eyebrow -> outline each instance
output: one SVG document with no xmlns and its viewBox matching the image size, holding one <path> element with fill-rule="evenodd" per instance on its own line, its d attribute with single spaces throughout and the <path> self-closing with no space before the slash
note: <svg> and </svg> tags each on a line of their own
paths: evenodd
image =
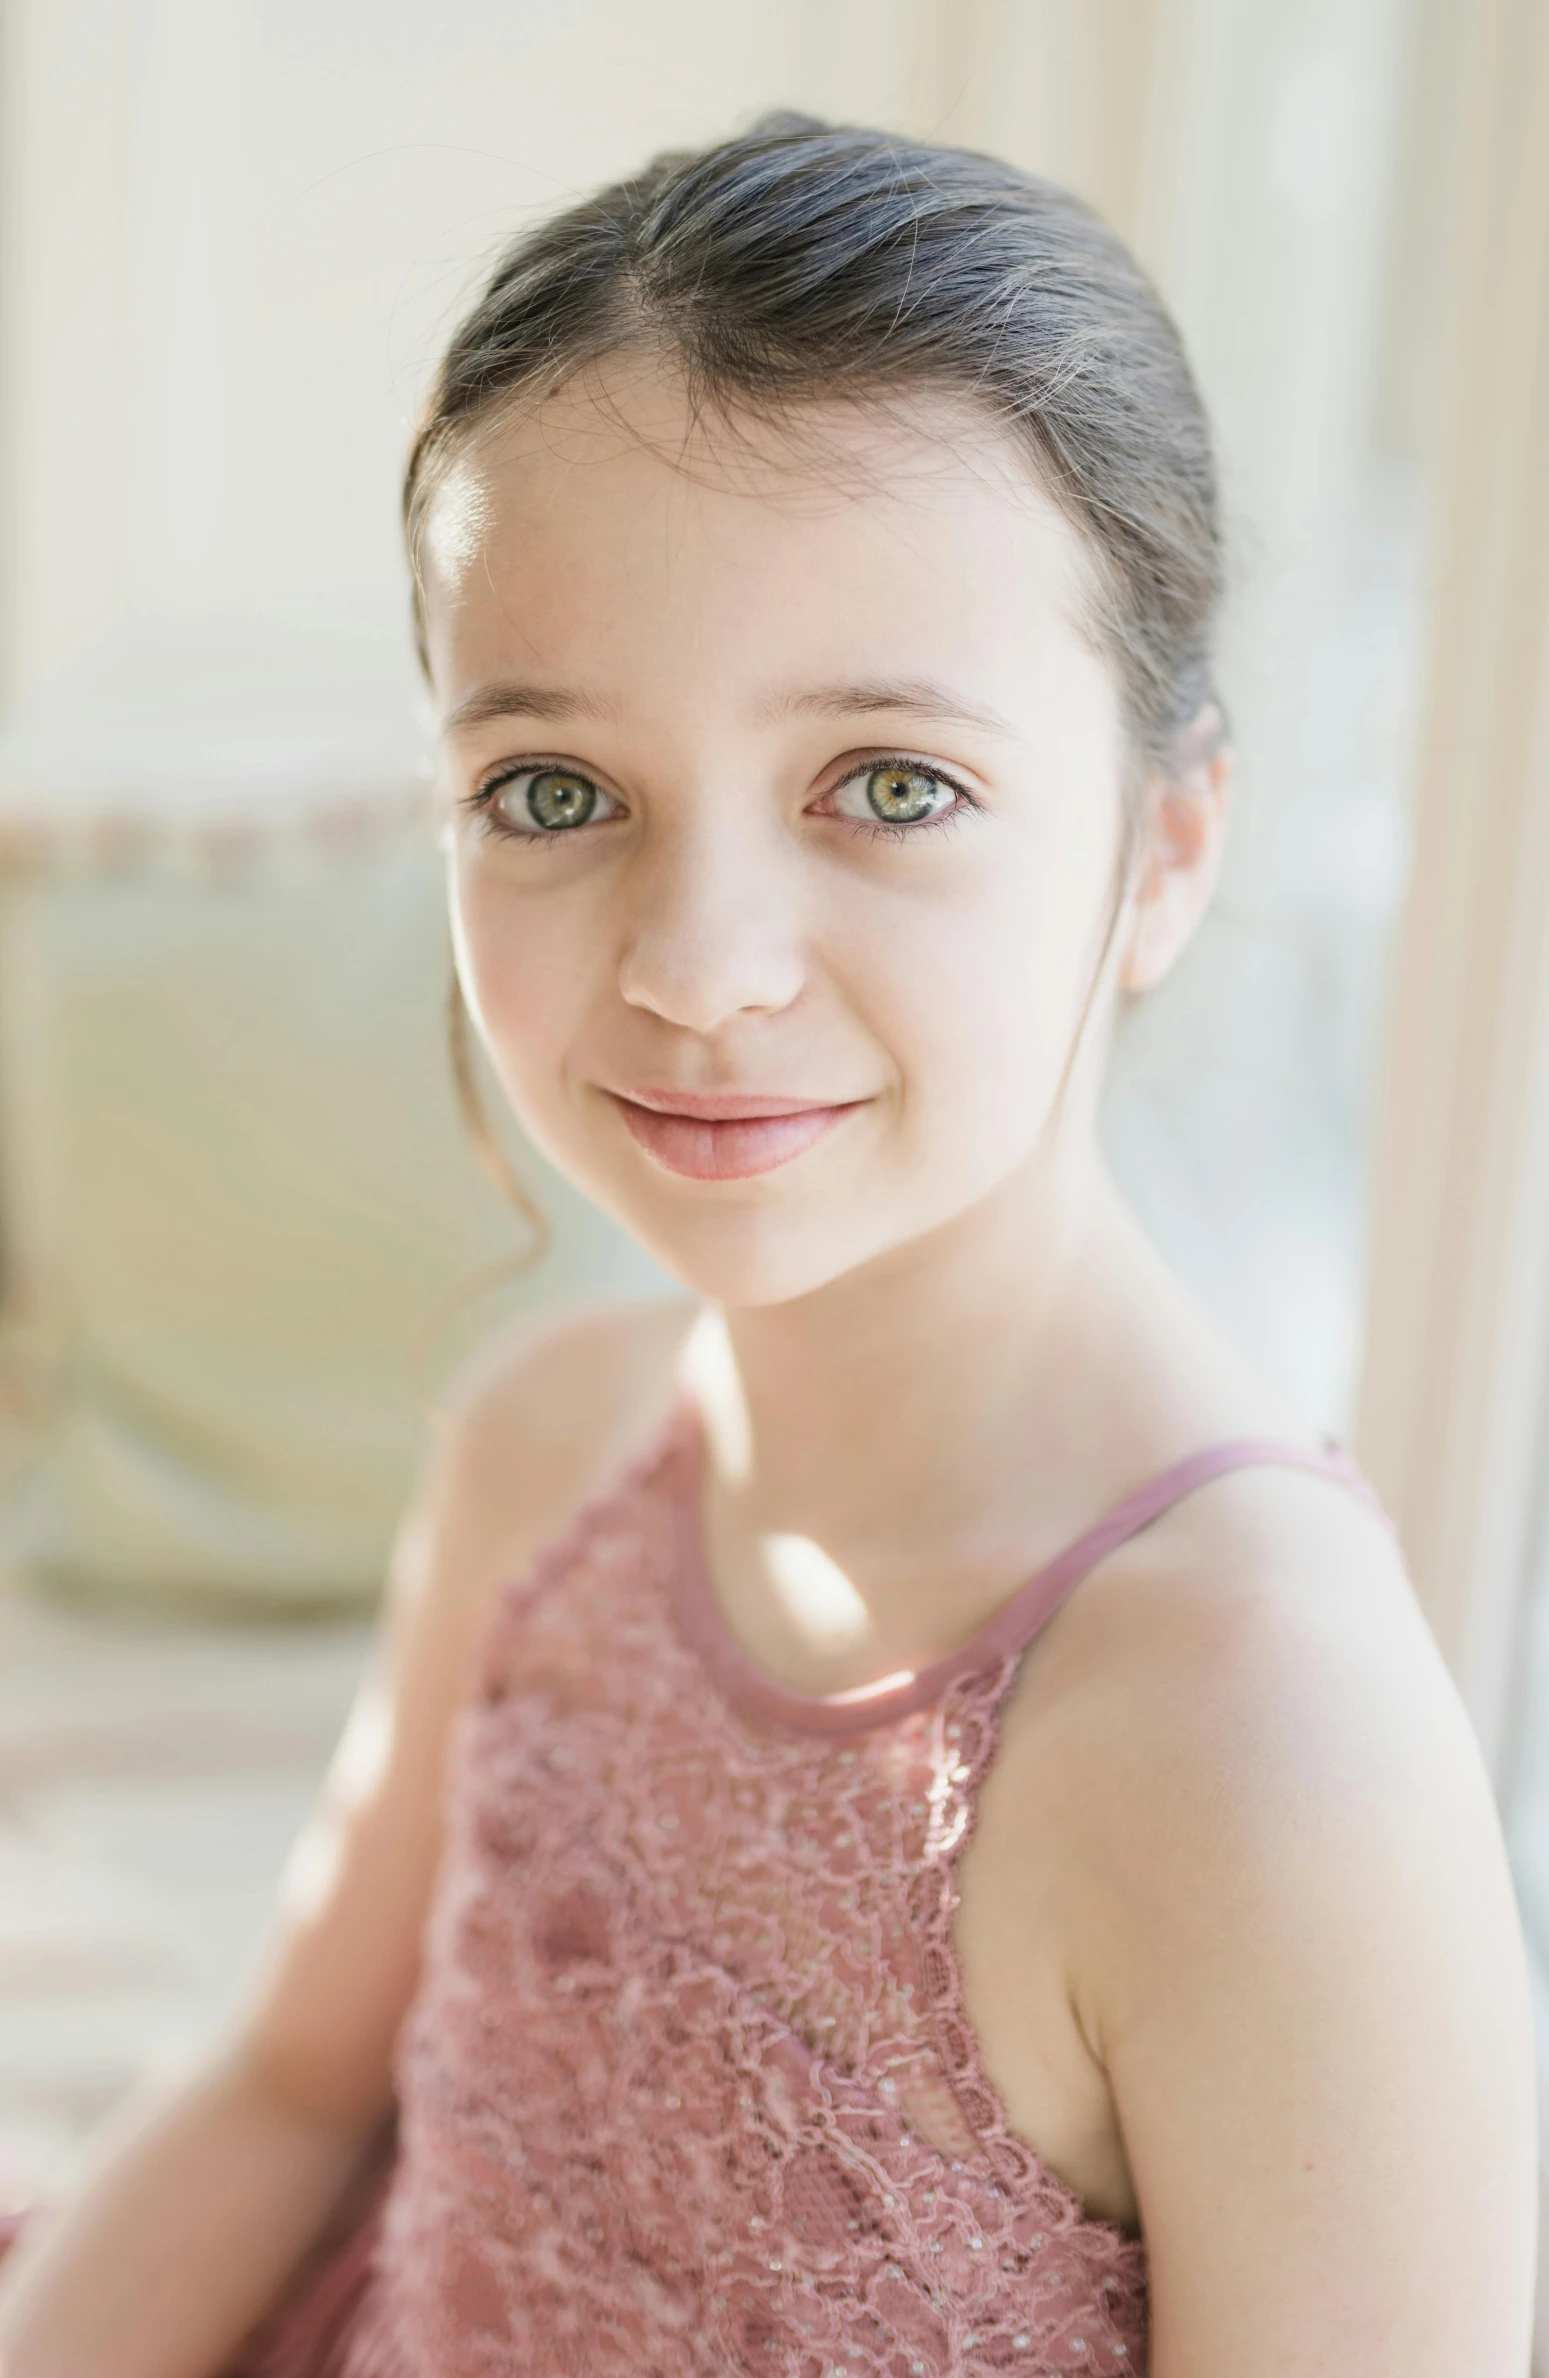
<svg viewBox="0 0 1549 2378">
<path fill-rule="evenodd" d="M 763 705 L 763 715 L 772 718 L 796 715 L 839 717 L 891 711 L 940 722 L 968 724 L 1003 736 L 1015 736 L 1017 729 L 998 713 L 933 680 L 913 677 L 838 683 L 777 694 Z"/>
<path fill-rule="evenodd" d="M 581 718 L 616 721 L 619 707 L 569 689 L 515 681 L 498 681 L 479 686 L 452 708 L 441 724 L 443 735 L 500 718 L 522 716 L 554 721 Z"/>
<path fill-rule="evenodd" d="M 770 721 L 793 716 L 845 717 L 894 711 L 934 721 L 970 725 L 995 734 L 1012 737 L 1018 730 L 998 713 L 931 679 L 898 678 L 836 683 L 778 692 L 760 704 L 760 715 Z M 567 688 L 513 681 L 496 681 L 476 688 L 448 713 L 441 727 L 446 735 L 497 719 L 520 716 L 552 721 L 582 718 L 617 723 L 620 706 Z"/>
</svg>

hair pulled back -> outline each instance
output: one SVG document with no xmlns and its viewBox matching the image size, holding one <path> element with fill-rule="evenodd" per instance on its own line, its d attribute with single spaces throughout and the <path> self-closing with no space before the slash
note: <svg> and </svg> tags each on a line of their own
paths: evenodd
<svg viewBox="0 0 1549 2378">
<path fill-rule="evenodd" d="M 1167 771 L 1180 762 L 1183 733 L 1213 702 L 1211 643 L 1223 572 L 1210 428 L 1176 328 L 1153 283 L 1090 208 L 1064 189 L 986 155 L 780 111 L 701 151 L 669 151 L 514 241 L 448 344 L 408 459 L 402 496 L 421 660 L 426 659 L 419 551 L 426 515 L 447 472 L 480 427 L 632 349 L 658 350 L 681 371 L 693 411 L 789 420 L 813 400 L 875 400 L 933 392 L 965 397 L 1025 444 L 1037 478 L 1083 535 L 1095 595 L 1088 624 L 1115 669 L 1132 757 Z M 493 1135 L 477 1096 L 466 1011 L 454 973 L 449 1019 L 457 1099 L 484 1166 L 533 1226 L 535 1261 L 548 1226 Z M 1123 824 L 1108 927 L 1067 1065 L 1082 1040 L 1138 840 L 1141 769 L 1125 770 Z"/>
<path fill-rule="evenodd" d="M 418 597 L 419 536 L 438 484 L 473 432 L 498 411 L 541 398 L 586 369 L 634 347 L 656 346 L 680 367 L 695 408 L 789 413 L 806 401 L 935 391 L 968 397 L 1026 442 L 1043 485 L 1084 534 L 1097 583 L 1096 630 L 1117 671 L 1129 734 L 1139 755 L 1166 768 L 1176 757 L 1180 733 L 1212 698 L 1211 642 L 1223 571 L 1210 429 L 1176 328 L 1152 282 L 1092 210 L 1065 190 L 986 155 L 779 112 L 700 152 L 673 151 L 543 223 L 509 247 L 447 348 L 407 463 L 403 513 Z"/>
</svg>

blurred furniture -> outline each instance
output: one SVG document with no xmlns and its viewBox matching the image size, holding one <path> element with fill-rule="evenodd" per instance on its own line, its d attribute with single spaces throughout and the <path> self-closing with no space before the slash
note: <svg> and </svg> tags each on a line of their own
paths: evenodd
<svg viewBox="0 0 1549 2378">
<path fill-rule="evenodd" d="M 231 618 L 123 633 L 0 738 L 0 1216 L 7 1293 L 0 1380 L 5 1441 L 0 1557 L 42 1584 L 97 1596 L 299 1608 L 371 1596 L 438 1384 L 481 1328 L 572 1295 L 660 1289 L 662 1276 L 511 1135 L 512 1152 L 554 1226 L 541 1264 L 486 1292 L 532 1238 L 477 1171 L 454 1114 L 443 1029 L 450 958 L 413 701 L 397 648 L 341 631 L 300 637 Z"/>
</svg>

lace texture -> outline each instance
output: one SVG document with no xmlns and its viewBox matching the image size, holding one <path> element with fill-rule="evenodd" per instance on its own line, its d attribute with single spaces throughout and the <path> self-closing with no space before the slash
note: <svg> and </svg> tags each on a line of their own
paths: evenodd
<svg viewBox="0 0 1549 2378">
<path fill-rule="evenodd" d="M 349 2341 L 328 2364 L 349 2378 L 936 2378 L 1143 2371 L 1146 2329 L 1144 2247 L 1082 2205 L 1010 2129 L 965 2017 L 952 1937 L 957 1868 L 1017 1657 L 954 1679 L 936 1704 L 861 1730 L 828 1737 L 752 1716 L 713 1681 L 680 1622 L 672 1591 L 692 1473 L 680 1414 L 653 1450 L 583 1512 L 491 1610 L 452 1743 L 446 1849 L 428 1924 L 422 1984 L 398 2042 L 398 2147 Z"/>
</svg>

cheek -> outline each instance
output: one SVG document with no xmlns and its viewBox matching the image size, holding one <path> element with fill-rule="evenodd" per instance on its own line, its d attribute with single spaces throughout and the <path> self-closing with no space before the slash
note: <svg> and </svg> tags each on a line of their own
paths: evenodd
<svg viewBox="0 0 1549 2378">
<path fill-rule="evenodd" d="M 905 1113 L 925 1138 L 948 1118 L 959 1145 L 966 1136 L 979 1146 L 1024 1141 L 1041 1126 L 1068 1056 L 1106 917 L 1106 877 L 1095 867 L 1092 885 L 1074 883 L 1069 866 L 1000 845 L 995 860 L 947 898 L 878 916 L 871 930 L 842 944 L 845 995 L 893 1058 L 903 1089 Z"/>
<path fill-rule="evenodd" d="M 588 996 L 588 963 L 595 960 L 596 936 L 582 929 L 572 902 L 518 893 L 501 875 L 498 853 L 490 857 L 473 849 L 453 857 L 449 889 L 454 947 L 464 993 L 504 1087 L 526 1108 L 554 1076 L 555 1060 L 569 1043 Z"/>
</svg>

